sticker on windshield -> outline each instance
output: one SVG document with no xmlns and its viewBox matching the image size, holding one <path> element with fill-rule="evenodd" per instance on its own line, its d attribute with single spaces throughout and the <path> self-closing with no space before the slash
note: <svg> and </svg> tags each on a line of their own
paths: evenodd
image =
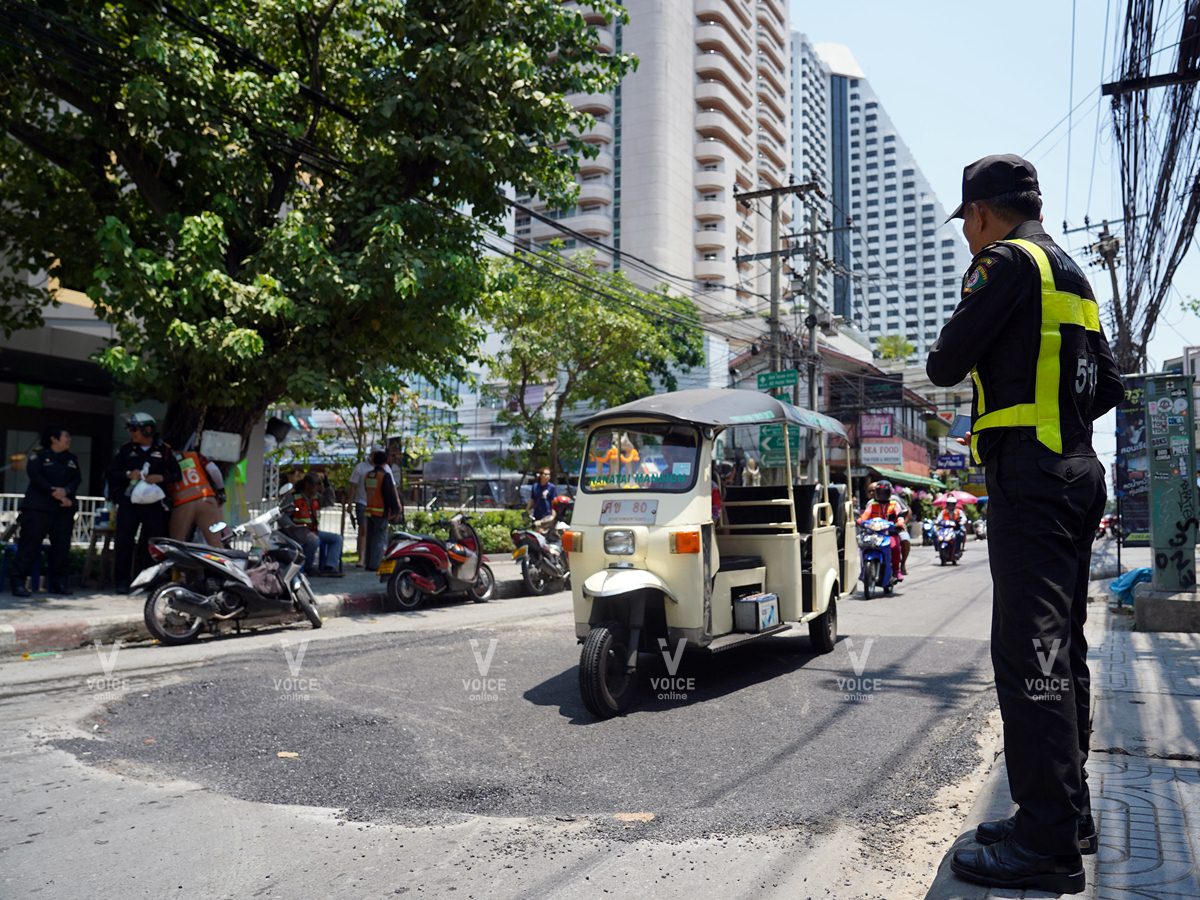
<svg viewBox="0 0 1200 900">
<path fill-rule="evenodd" d="M 690 477 L 692 468 L 692 464 L 689 462 L 678 462 L 673 465 L 672 470 L 673 473 L 681 476 Z"/>
<path fill-rule="evenodd" d="M 631 524 L 655 524 L 658 505 L 658 500 L 607 500 L 602 503 L 599 524 L 604 525 Z"/>
</svg>

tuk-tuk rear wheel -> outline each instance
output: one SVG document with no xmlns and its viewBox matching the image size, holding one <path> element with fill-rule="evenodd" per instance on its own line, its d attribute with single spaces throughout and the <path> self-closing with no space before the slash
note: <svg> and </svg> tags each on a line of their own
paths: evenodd
<svg viewBox="0 0 1200 900">
<path fill-rule="evenodd" d="M 832 652 L 837 640 L 837 608 L 836 595 L 831 595 L 827 609 L 823 614 L 808 622 L 810 641 L 813 648 L 817 653 L 823 654 Z"/>
<path fill-rule="evenodd" d="M 581 652 L 579 671 L 580 694 L 589 712 L 601 718 L 611 718 L 624 713 L 632 701 L 636 688 L 636 672 L 627 671 L 629 652 L 627 631 L 623 626 L 609 624 L 592 627 Z"/>
</svg>

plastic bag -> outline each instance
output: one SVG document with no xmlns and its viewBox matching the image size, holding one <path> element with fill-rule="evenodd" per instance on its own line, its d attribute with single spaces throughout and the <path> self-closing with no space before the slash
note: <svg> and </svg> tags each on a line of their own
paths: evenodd
<svg viewBox="0 0 1200 900">
<path fill-rule="evenodd" d="M 132 503 L 146 505 L 162 501 L 166 495 L 160 485 L 148 483 L 145 479 L 149 472 L 149 463 L 143 465 L 142 478 L 138 480 L 131 491 L 130 498 Z"/>
</svg>

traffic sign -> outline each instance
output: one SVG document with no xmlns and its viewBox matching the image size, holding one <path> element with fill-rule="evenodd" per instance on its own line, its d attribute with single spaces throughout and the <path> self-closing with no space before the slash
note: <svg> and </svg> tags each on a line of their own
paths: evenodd
<svg viewBox="0 0 1200 900">
<path fill-rule="evenodd" d="M 782 370 L 780 371 L 765 372 L 757 374 L 757 386 L 759 391 L 768 391 L 776 388 L 793 386 L 797 384 L 797 370 Z"/>
<path fill-rule="evenodd" d="M 950 470 L 965 470 L 967 467 L 967 458 L 966 454 L 950 453 L 938 455 L 937 459 L 936 468 Z"/>
<path fill-rule="evenodd" d="M 762 455 L 762 464 L 769 467 L 782 466 L 786 465 L 786 457 L 782 425 L 776 424 L 768 424 L 760 427 L 759 440 L 759 448 Z M 800 426 L 789 425 L 787 437 L 788 443 L 794 464 L 798 462 L 801 443 Z"/>
</svg>

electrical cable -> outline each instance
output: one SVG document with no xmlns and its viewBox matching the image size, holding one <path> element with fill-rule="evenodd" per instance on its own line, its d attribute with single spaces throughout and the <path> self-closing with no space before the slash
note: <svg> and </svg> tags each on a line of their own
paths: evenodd
<svg viewBox="0 0 1200 900">
<path fill-rule="evenodd" d="M 1072 119 L 1074 82 L 1076 35 L 1076 0 L 1072 0 L 1071 13 L 1071 35 L 1069 71 L 1068 125 L 1067 132 L 1067 163 L 1065 176 L 1064 197 L 1064 221 L 1066 221 L 1067 212 L 1070 208 L 1069 203 L 1069 194 L 1072 159 L 1072 142 L 1071 137 L 1073 129 Z"/>
</svg>

